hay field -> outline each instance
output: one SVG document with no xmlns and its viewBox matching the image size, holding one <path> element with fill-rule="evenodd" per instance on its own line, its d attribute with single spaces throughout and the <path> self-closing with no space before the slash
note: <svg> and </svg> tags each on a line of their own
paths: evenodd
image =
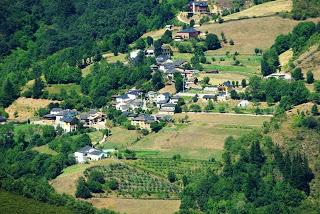
<svg viewBox="0 0 320 214">
<path fill-rule="evenodd" d="M 32 148 L 34 149 L 31 149 L 40 153 L 51 155 L 55 156 L 59 154 L 58 153 L 50 148 L 49 148 L 48 144 L 47 144 L 40 146 Z"/>
<path fill-rule="evenodd" d="M 179 209 L 180 204 L 180 200 L 149 200 L 131 199 L 109 198 L 93 198 L 88 201 L 91 203 L 96 207 L 99 208 L 105 208 L 117 211 L 121 213 L 134 214 L 171 214 L 178 211 Z"/>
<path fill-rule="evenodd" d="M 233 20 L 238 19 L 242 17 L 256 17 L 267 16 L 275 14 L 279 12 L 290 12 L 292 9 L 292 0 L 275 0 L 277 1 L 273 1 L 258 5 L 256 5 L 245 10 L 223 17 L 224 20 Z"/>
<path fill-rule="evenodd" d="M 21 121 L 25 121 L 29 119 L 34 117 L 35 112 L 41 108 L 43 108 L 47 107 L 50 103 L 54 103 L 56 101 L 53 101 L 45 99 L 37 99 L 20 97 L 16 100 L 8 107 L 4 110 L 9 114 L 9 119 L 13 119 Z M 17 117 L 15 117 L 15 112 L 19 113 L 18 114 Z"/>
<path fill-rule="evenodd" d="M 104 149 L 113 148 L 123 149 L 135 142 L 137 139 L 141 137 L 141 134 L 137 132 L 139 131 L 133 130 L 128 130 L 122 127 L 112 127 L 111 130 L 112 135 L 108 137 L 106 143 L 103 144 Z"/>
<path fill-rule="evenodd" d="M 219 159 L 223 149 L 225 139 L 229 136 L 239 136 L 261 126 L 263 122 L 270 119 L 270 117 L 255 117 L 244 115 L 211 114 L 198 114 L 188 113 L 190 123 L 186 124 L 179 124 L 166 127 L 157 133 L 152 133 L 137 142 L 129 148 L 137 151 L 146 152 L 154 152 L 156 156 L 168 158 L 173 156 L 175 154 L 181 154 L 182 157 L 188 159 L 201 159 L 206 160 L 211 157 L 214 157 Z M 176 114 L 174 118 L 177 120 L 182 117 L 184 117 L 184 114 Z"/>
<path fill-rule="evenodd" d="M 49 94 L 60 94 L 61 90 L 63 89 L 68 93 L 69 93 L 73 90 L 77 92 L 79 94 L 81 94 L 81 86 L 76 84 L 77 83 L 71 83 L 67 84 L 53 84 L 49 85 L 44 89 L 47 90 Z"/>
<path fill-rule="evenodd" d="M 228 44 L 226 46 L 224 43 L 221 49 L 214 51 L 213 50 L 214 54 L 224 54 L 228 51 L 232 53 L 237 51 L 241 54 L 254 54 L 254 49 L 257 48 L 265 49 L 269 48 L 273 44 L 276 37 L 280 34 L 286 34 L 292 31 L 295 25 L 296 25 L 300 22 L 288 19 L 284 19 L 280 17 L 266 17 L 262 18 L 248 19 L 243 20 L 228 22 L 220 24 L 210 24 L 204 25 L 198 28 L 199 30 L 204 32 L 215 33 L 220 37 L 221 32 L 225 32 L 224 33 L 228 41 L 231 39 L 236 43 L 233 46 Z"/>
</svg>

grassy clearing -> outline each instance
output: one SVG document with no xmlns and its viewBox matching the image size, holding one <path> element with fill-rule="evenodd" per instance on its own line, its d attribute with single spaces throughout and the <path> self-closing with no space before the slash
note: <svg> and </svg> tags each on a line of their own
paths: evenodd
<svg viewBox="0 0 320 214">
<path fill-rule="evenodd" d="M 85 77 L 92 72 L 92 68 L 93 64 L 92 64 L 90 65 L 89 65 L 81 70 L 82 74 L 82 77 Z"/>
<path fill-rule="evenodd" d="M 91 203 L 96 207 L 99 208 L 105 208 L 117 211 L 121 213 L 134 214 L 170 214 L 178 211 L 180 206 L 180 200 L 153 200 L 131 199 L 109 198 L 93 198 L 88 201 Z"/>
<path fill-rule="evenodd" d="M 198 159 L 207 160 L 212 157 L 219 159 L 223 149 L 224 141 L 228 136 L 239 136 L 242 134 L 250 131 L 261 126 L 264 121 L 269 120 L 269 117 L 259 117 L 253 118 L 249 116 L 201 114 L 196 114 L 188 113 L 190 123 L 186 124 L 181 124 L 168 126 L 157 133 L 152 133 L 137 142 L 128 148 L 138 151 L 138 155 L 138 156 L 149 157 L 170 158 L 176 154 L 180 154 L 185 159 Z M 178 114 L 174 116 L 177 120 L 182 117 L 184 117 L 184 114 Z M 139 150 L 143 154 L 139 155 Z"/>
<path fill-rule="evenodd" d="M 233 20 L 238 19 L 244 17 L 256 17 L 267 16 L 275 14 L 279 12 L 290 12 L 292 9 L 292 1 L 290 0 L 275 0 L 277 1 L 273 1 L 258 5 L 252 7 L 242 11 L 223 17 L 224 20 Z"/>
<path fill-rule="evenodd" d="M 222 71 L 218 73 L 220 74 L 208 74 L 203 72 L 198 75 L 198 79 L 201 81 L 204 77 L 208 77 L 210 78 L 210 82 L 209 83 L 213 85 L 217 85 L 222 83 L 226 81 L 237 81 L 241 82 L 242 79 L 247 79 L 248 77 L 249 76 L 240 72 L 230 72 Z"/>
<path fill-rule="evenodd" d="M 106 149 L 112 148 L 123 149 L 137 141 L 137 139 L 141 137 L 141 134 L 139 133 L 135 130 L 128 130 L 124 128 L 120 127 L 112 127 L 111 130 L 112 135 L 107 138 L 107 142 L 102 146 Z"/>
<path fill-rule="evenodd" d="M 227 50 L 231 53 L 237 51 L 241 54 L 254 54 L 254 48 L 268 49 L 274 42 L 275 38 L 280 34 L 286 34 L 292 31 L 294 26 L 300 22 L 288 19 L 284 19 L 280 17 L 266 17 L 262 18 L 250 19 L 228 22 L 220 24 L 208 24 L 200 26 L 198 29 L 204 32 L 214 33 L 220 36 L 223 31 L 228 41 L 231 39 L 234 41 L 234 45 L 223 44 L 223 48 L 213 51 L 214 54 L 225 54 Z"/>
<path fill-rule="evenodd" d="M 120 53 L 116 56 L 115 57 L 113 53 L 105 53 L 107 54 L 103 54 L 103 58 L 106 60 L 108 61 L 106 62 L 113 63 L 114 63 L 118 61 L 122 62 L 126 62 L 127 60 L 127 54 L 122 54 Z"/>
<path fill-rule="evenodd" d="M 52 155 L 54 156 L 58 154 L 58 153 L 50 148 L 49 148 L 48 144 L 45 145 L 37 147 L 34 147 L 33 150 L 37 151 L 37 152 L 45 154 Z"/>
<path fill-rule="evenodd" d="M 48 92 L 50 94 L 59 94 L 63 88 L 67 93 L 69 93 L 73 90 L 77 92 L 79 94 L 81 94 L 81 89 L 80 85 L 78 85 L 74 83 L 69 83 L 71 84 L 54 84 L 50 85 L 45 88 Z"/>
<path fill-rule="evenodd" d="M 309 50 L 304 53 L 300 56 L 298 60 L 295 61 L 298 67 L 301 67 L 305 77 L 306 75 L 306 73 L 310 70 L 312 71 L 316 80 L 320 80 L 320 51 L 319 46 L 316 45 L 311 47 L 310 46 Z"/>
<path fill-rule="evenodd" d="M 20 97 L 15 101 L 8 107 L 7 106 L 6 111 L 9 115 L 9 119 L 15 119 L 21 121 L 25 121 L 29 119 L 34 117 L 36 110 L 37 112 L 40 108 L 44 108 L 47 107 L 50 103 L 55 102 L 50 100 L 44 99 L 37 99 Z M 15 112 L 17 112 L 16 116 Z"/>
<path fill-rule="evenodd" d="M 50 182 L 50 183 L 58 193 L 64 193 L 70 195 L 74 195 L 76 190 L 76 182 L 80 176 L 83 176 L 83 172 L 87 169 L 94 166 L 106 165 L 111 163 L 115 163 L 119 161 L 117 161 L 112 159 L 102 159 L 104 160 L 97 161 L 93 161 L 88 164 L 79 164 L 73 165 L 64 169 L 62 174 Z"/>
<path fill-rule="evenodd" d="M 172 94 L 176 93 L 175 87 L 173 83 L 172 85 L 166 85 L 164 88 L 160 89 L 159 93 L 163 93 L 168 92 Z"/>
<path fill-rule="evenodd" d="M 73 212 L 63 207 L 59 207 L 47 204 L 12 193 L 1 190 L 0 191 L 0 198 L 1 204 L 0 209 L 0 213 L 7 214 L 11 213 L 18 214 L 69 214 L 73 213 Z"/>
<path fill-rule="evenodd" d="M 103 133 L 100 131 L 96 131 L 88 133 L 89 136 L 93 144 L 95 144 L 101 141 L 103 137 Z"/>
</svg>

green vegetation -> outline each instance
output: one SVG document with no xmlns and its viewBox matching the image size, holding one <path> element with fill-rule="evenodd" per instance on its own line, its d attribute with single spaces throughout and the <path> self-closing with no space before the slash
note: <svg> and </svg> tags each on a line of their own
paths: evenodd
<svg viewBox="0 0 320 214">
<path fill-rule="evenodd" d="M 68 209 L 63 207 L 55 206 L 44 203 L 31 199 L 8 192 L 1 190 L 0 191 L 0 200 L 1 202 L 0 213 L 15 213 L 36 214 L 70 214 L 74 213 L 72 211 Z"/>
<path fill-rule="evenodd" d="M 172 171 L 175 175 L 175 181 L 178 181 L 179 183 L 183 183 L 183 177 L 186 176 L 191 179 L 191 178 L 195 178 L 208 170 L 213 172 L 217 168 L 218 164 L 214 160 L 214 159 L 210 161 L 200 160 L 181 159 L 180 155 L 174 155 L 173 158 L 148 158 L 140 159 L 130 164 L 139 168 L 158 175 L 165 177 Z"/>
<path fill-rule="evenodd" d="M 320 15 L 320 2 L 317 0 L 293 0 L 293 8 L 292 12 L 293 14 L 293 18 L 296 19 L 300 20 L 301 19 L 305 19 L 309 17 L 319 17 Z"/>
</svg>

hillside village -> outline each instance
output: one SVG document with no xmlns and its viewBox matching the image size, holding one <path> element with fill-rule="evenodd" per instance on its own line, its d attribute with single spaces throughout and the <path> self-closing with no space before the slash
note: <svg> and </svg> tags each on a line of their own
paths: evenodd
<svg viewBox="0 0 320 214">
<path fill-rule="evenodd" d="M 9 1 L 5 0 L 0 9 L 6 15 L 0 25 L 0 97 L 0 181 L 0 207 L 0 213 L 51 213 L 51 209 L 61 213 L 113 214 L 118 213 L 138 214 L 197 213 L 316 213 L 320 206 L 319 134 L 320 123 L 320 4 L 315 0 L 179 0 L 171 1 L 119 0 L 83 2 Z"/>
</svg>

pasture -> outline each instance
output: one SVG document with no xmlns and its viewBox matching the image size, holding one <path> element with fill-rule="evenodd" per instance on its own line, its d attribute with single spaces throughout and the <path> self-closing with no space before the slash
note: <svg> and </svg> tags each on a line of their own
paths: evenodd
<svg viewBox="0 0 320 214">
<path fill-rule="evenodd" d="M 174 117 L 176 121 L 188 115 L 189 122 L 185 124 L 176 124 L 168 125 L 157 133 L 152 133 L 146 136 L 129 147 L 129 148 L 138 152 L 138 156 L 147 157 L 171 158 L 173 155 L 180 154 L 183 159 L 194 159 L 207 160 L 212 157 L 219 159 L 221 156 L 224 144 L 224 140 L 231 135 L 236 137 L 260 127 L 264 121 L 268 121 L 271 117 L 263 116 L 256 117 L 245 115 L 210 114 L 201 114 L 189 113 L 187 114 L 176 114 Z"/>
<path fill-rule="evenodd" d="M 221 24 L 206 24 L 201 26 L 197 29 L 203 32 L 215 33 L 220 36 L 221 32 L 224 32 L 225 36 L 229 42 L 230 38 L 234 41 L 234 45 L 224 44 L 222 48 L 217 50 L 213 51 L 214 54 L 224 54 L 228 51 L 231 53 L 238 52 L 241 54 L 254 54 L 254 49 L 257 48 L 265 49 L 269 48 L 273 44 L 276 37 L 280 34 L 286 34 L 292 31 L 292 30 L 299 22 L 294 20 L 288 19 L 284 19 L 280 17 L 274 16 L 276 17 L 270 17 L 247 19 L 223 23 Z"/>
<path fill-rule="evenodd" d="M 281 12 L 290 12 L 292 9 L 292 0 L 275 0 L 277 1 L 273 1 L 262 4 L 256 5 L 245 10 L 223 17 L 224 21 L 240 19 L 244 17 L 251 17 L 249 18 L 256 17 L 269 16 Z"/>
</svg>

